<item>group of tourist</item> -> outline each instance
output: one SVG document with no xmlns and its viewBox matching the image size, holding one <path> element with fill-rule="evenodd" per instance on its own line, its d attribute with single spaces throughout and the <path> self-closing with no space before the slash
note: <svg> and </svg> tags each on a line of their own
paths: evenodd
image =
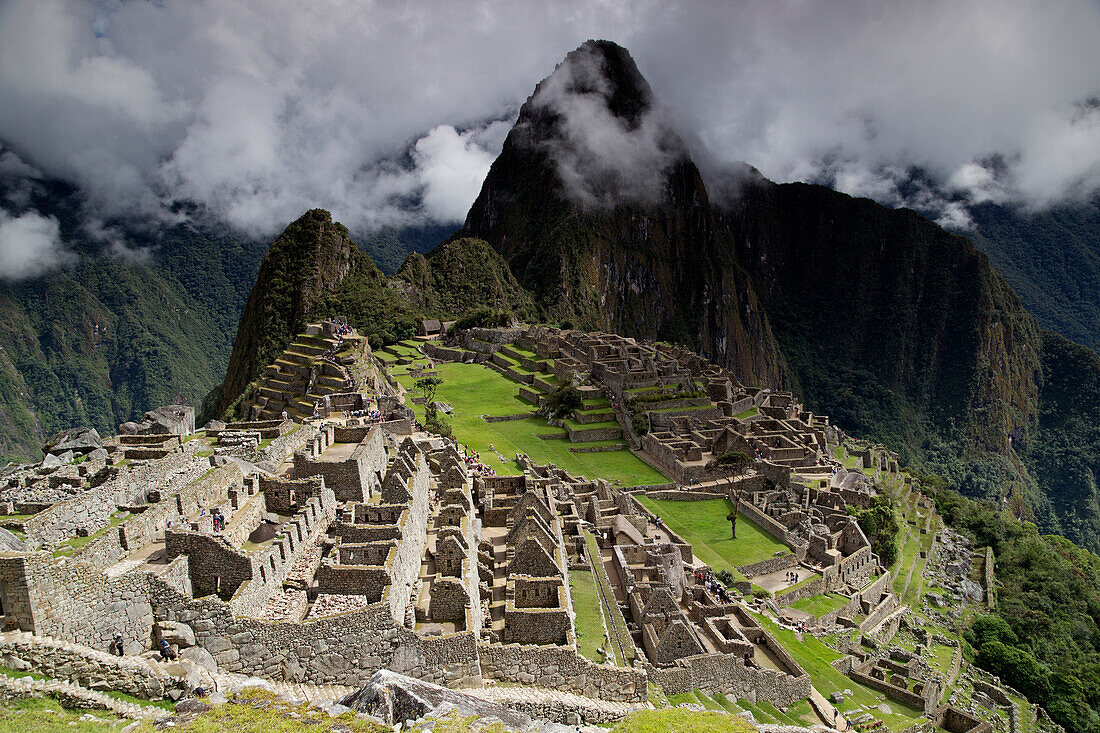
<svg viewBox="0 0 1100 733">
<path fill-rule="evenodd" d="M 467 469 L 475 475 L 484 477 L 497 475 L 494 469 L 480 460 L 480 453 L 475 452 L 464 456 L 464 462 L 466 463 Z"/>
<path fill-rule="evenodd" d="M 342 415 L 345 420 L 352 418 L 365 418 L 372 422 L 381 421 L 382 415 L 379 410 L 371 408 L 372 409 L 347 410 L 343 410 Z"/>
<path fill-rule="evenodd" d="M 798 572 L 794 571 L 788 571 L 786 574 L 786 581 L 790 583 L 797 583 L 799 580 Z"/>
<path fill-rule="evenodd" d="M 219 508 L 215 507 L 211 512 L 212 523 L 214 532 L 220 532 L 225 529 L 226 521 L 225 517 Z M 200 517 L 206 515 L 206 511 L 204 508 L 200 513 Z"/>
<path fill-rule="evenodd" d="M 725 586 L 716 579 L 712 573 L 709 571 L 695 571 L 694 576 L 695 582 L 704 586 L 708 591 L 719 599 L 723 603 L 732 603 L 734 599 Z"/>
</svg>

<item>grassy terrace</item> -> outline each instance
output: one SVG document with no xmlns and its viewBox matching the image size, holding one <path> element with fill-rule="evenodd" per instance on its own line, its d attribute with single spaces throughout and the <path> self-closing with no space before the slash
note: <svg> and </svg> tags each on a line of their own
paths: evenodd
<svg viewBox="0 0 1100 733">
<path fill-rule="evenodd" d="M 852 695 L 845 695 L 845 701 L 836 707 L 843 713 L 850 712 L 854 716 L 862 713 L 861 705 L 876 706 L 885 702 L 893 712 L 887 714 L 876 710 L 871 713 L 891 731 L 900 731 L 913 725 L 924 716 L 922 712 L 894 700 L 887 699 L 885 695 L 857 683 L 831 666 L 841 655 L 810 634 L 800 635 L 793 631 L 782 628 L 765 617 L 754 613 L 756 618 L 794 658 L 811 677 L 813 686 L 827 698 L 832 692 L 842 692 L 847 689 L 852 691 Z"/>
<path fill-rule="evenodd" d="M 739 419 L 747 419 L 747 418 L 758 414 L 758 408 L 752 407 L 737 414 L 735 417 Z"/>
<path fill-rule="evenodd" d="M 604 644 L 605 630 L 599 595 L 592 572 L 588 570 L 569 570 L 569 578 L 574 610 L 576 614 L 575 624 L 576 628 L 578 651 L 589 660 L 599 663 L 603 661 L 603 657 L 598 650 Z"/>
<path fill-rule="evenodd" d="M 716 712 L 695 712 L 681 708 L 657 710 L 644 710 L 631 714 L 612 728 L 612 733 L 665 733 L 670 730 L 680 733 L 753 733 L 756 729 L 742 719 Z M 690 702 L 699 702 L 693 698 Z"/>
<path fill-rule="evenodd" d="M 637 496 L 644 506 L 659 517 L 677 534 L 692 545 L 695 556 L 712 567 L 716 572 L 725 568 L 738 575 L 737 566 L 746 565 L 769 559 L 781 551 L 790 552 L 786 546 L 765 532 L 745 516 L 740 516 L 737 523 L 737 539 L 732 539 L 730 523 L 726 518 L 732 506 L 728 499 L 696 501 L 681 501 L 653 499 L 645 496 Z"/>
<path fill-rule="evenodd" d="M 832 593 L 827 594 L 817 595 L 800 599 L 791 604 L 791 608 L 808 613 L 816 617 L 820 617 L 837 609 L 844 605 L 849 599 L 843 595 Z"/>
<path fill-rule="evenodd" d="M 536 416 L 530 404 L 518 398 L 518 385 L 492 369 L 476 364 L 442 363 L 436 369 L 444 381 L 437 390 L 436 399 L 453 405 L 454 414 L 447 417 L 459 442 L 480 453 L 483 461 L 493 466 L 499 474 L 514 475 L 520 472 L 513 459 L 517 452 L 525 453 L 538 464 L 550 462 L 574 474 L 594 478 L 605 478 L 630 486 L 667 483 L 668 479 L 627 450 L 598 453 L 573 453 L 568 449 L 575 446 L 566 439 L 542 440 L 539 435 L 566 437 L 565 429 L 549 426 L 544 419 Z M 503 416 L 529 413 L 527 419 L 492 423 L 481 420 L 481 415 Z M 415 378 L 407 374 L 395 374 L 397 380 L 408 390 L 415 393 Z M 490 443 L 509 460 L 501 464 L 489 450 Z M 423 420 L 423 405 L 412 405 L 419 419 Z"/>
<path fill-rule="evenodd" d="M 68 539 L 60 545 L 52 553 L 55 558 L 65 557 L 70 556 L 101 536 L 110 529 L 116 528 L 124 521 L 129 518 L 130 514 L 126 511 L 116 511 L 110 516 L 108 525 L 93 534 L 86 536 L 74 536 Z"/>
</svg>

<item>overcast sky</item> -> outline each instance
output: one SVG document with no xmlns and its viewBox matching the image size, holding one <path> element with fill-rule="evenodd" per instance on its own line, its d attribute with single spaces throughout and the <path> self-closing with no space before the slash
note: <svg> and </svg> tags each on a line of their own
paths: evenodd
<svg viewBox="0 0 1100 733">
<path fill-rule="evenodd" d="M 171 222 L 173 203 L 195 202 L 212 218 L 246 234 L 268 237 L 310 207 L 325 207 L 355 231 L 388 223 L 461 222 L 523 101 L 563 56 L 589 37 L 609 38 L 627 47 L 699 159 L 715 163 L 748 161 L 774 180 L 828 180 L 846 192 L 904 204 L 894 186 L 913 167 L 924 168 L 938 183 L 972 201 L 995 199 L 1039 208 L 1100 190 L 1100 3 L 1096 0 L 759 1 L 755 2 L 525 2 L 274 0 L 0 0 L 0 144 L 0 175 L 64 177 L 88 194 L 87 229 L 107 241 L 115 235 L 101 224 L 115 217 Z M 58 238 L 56 221 L 20 206 L 19 186 L 0 206 L 0 277 L 26 277 L 71 260 Z M 929 204 L 944 223 L 966 226 L 965 207 Z M 125 242 L 109 241 L 114 251 L 125 252 Z"/>
</svg>

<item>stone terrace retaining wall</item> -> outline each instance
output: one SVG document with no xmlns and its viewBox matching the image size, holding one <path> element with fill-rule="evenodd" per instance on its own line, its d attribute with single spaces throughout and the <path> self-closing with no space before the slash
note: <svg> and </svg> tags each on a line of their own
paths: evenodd
<svg viewBox="0 0 1100 733">
<path fill-rule="evenodd" d="M 776 556 L 760 562 L 738 566 L 738 570 L 747 577 L 752 577 L 791 568 L 798 566 L 799 562 L 797 556 L 789 552 L 780 556 Z"/>
<path fill-rule="evenodd" d="M 850 678 L 863 685 L 884 693 L 889 697 L 926 712 L 932 707 L 922 696 L 880 680 L 854 667 L 849 673 Z"/>
<path fill-rule="evenodd" d="M 168 620 L 188 624 L 195 632 L 197 644 L 211 653 L 223 670 L 273 679 L 318 684 L 365 685 L 375 671 L 383 668 L 435 683 L 452 686 L 480 679 L 477 642 L 473 631 L 421 638 L 405 627 L 394 623 L 387 600 L 355 611 L 294 623 L 270 623 L 248 618 L 234 618 L 227 605 L 211 598 L 191 599 L 162 584 L 155 589 L 154 600 Z"/>
<path fill-rule="evenodd" d="M 54 678 L 63 679 L 87 688 L 105 688 L 147 699 L 161 698 L 174 684 L 174 679 L 143 658 L 131 656 L 120 657 L 94 649 L 74 646 L 63 642 L 36 637 L 32 640 L 15 638 L 0 640 L 0 660 L 10 655 L 29 663 L 35 672 Z"/>
<path fill-rule="evenodd" d="M 625 702 L 644 702 L 647 698 L 646 674 L 642 670 L 594 664 L 569 647 L 508 644 L 502 645 L 481 643 L 479 647 L 482 674 L 489 678 L 534 685 L 557 690 L 562 690 L 605 700 Z"/>
<path fill-rule="evenodd" d="M 776 670 L 748 667 L 743 659 L 737 655 L 705 654 L 677 660 L 676 666 L 668 668 L 649 668 L 649 679 L 660 686 L 666 694 L 683 694 L 697 688 L 709 695 L 721 694 L 734 699 L 745 698 L 754 699 L 758 702 L 766 700 L 777 706 L 786 707 L 810 696 L 810 677 L 804 673 L 794 676 Z"/>
<path fill-rule="evenodd" d="M 168 519 L 177 524 L 180 518 L 191 516 L 203 508 L 209 506 L 227 495 L 231 488 L 242 485 L 243 475 L 237 464 L 228 464 L 214 468 L 186 487 L 126 521 L 119 526 L 118 536 L 120 547 L 129 553 L 147 546 L 165 529 Z"/>
<path fill-rule="evenodd" d="M 169 475 L 176 472 L 192 459 L 192 452 L 176 451 L 159 460 L 146 464 L 131 464 L 118 469 L 118 475 L 96 488 L 88 491 L 70 500 L 56 505 L 28 519 L 23 525 L 29 543 L 49 549 L 53 548 L 76 534 L 78 528 L 85 528 L 90 535 L 107 526 L 111 516 L 120 504 L 143 503 L 147 490 L 160 487 L 166 483 Z"/>
</svg>

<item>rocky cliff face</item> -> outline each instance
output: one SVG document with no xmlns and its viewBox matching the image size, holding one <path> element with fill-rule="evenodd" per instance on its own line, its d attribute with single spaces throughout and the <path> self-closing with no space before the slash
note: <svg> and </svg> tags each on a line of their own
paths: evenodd
<svg viewBox="0 0 1100 733">
<path fill-rule="evenodd" d="M 799 184 L 778 185 L 758 178 L 742 186 L 735 197 L 719 206 L 724 233 L 753 279 L 799 387 L 813 405 L 834 416 L 841 425 L 909 444 L 929 430 L 966 444 L 968 453 L 1008 453 L 1029 441 L 1036 419 L 1040 369 L 1039 329 L 1014 293 L 967 239 L 949 233 L 910 210 L 889 210 L 867 199 L 855 199 L 822 187 Z"/>
<path fill-rule="evenodd" d="M 522 109 L 467 218 L 463 234 L 488 240 L 505 258 L 519 282 L 530 290 L 551 319 L 570 321 L 582 328 L 610 330 L 633 336 L 672 340 L 688 344 L 716 361 L 736 367 L 748 380 L 776 383 L 783 377 L 782 359 L 751 283 L 718 233 L 715 218 L 703 181 L 682 140 L 674 133 L 629 54 L 611 42 L 589 41 L 567 56 L 550 77 L 540 83 Z"/>
<path fill-rule="evenodd" d="M 313 209 L 292 223 L 272 245 L 262 263 L 240 321 L 225 380 L 221 388 L 209 397 L 203 411 L 206 418 L 222 414 L 267 364 L 271 363 L 297 333 L 302 332 L 309 316 L 318 311 L 320 303 L 342 283 L 349 273 L 358 248 L 343 225 L 333 222 L 328 211 Z"/>
</svg>

